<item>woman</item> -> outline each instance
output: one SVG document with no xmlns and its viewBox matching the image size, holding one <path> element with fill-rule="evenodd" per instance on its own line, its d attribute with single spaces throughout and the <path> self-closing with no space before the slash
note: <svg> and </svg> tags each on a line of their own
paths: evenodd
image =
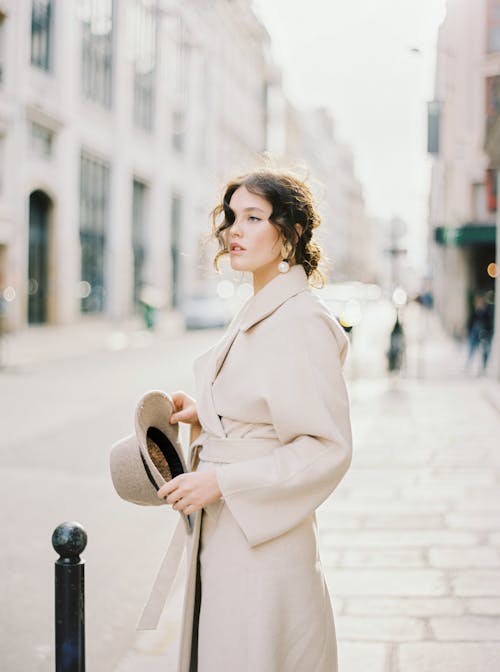
<svg viewBox="0 0 500 672">
<path fill-rule="evenodd" d="M 320 251 L 311 234 L 320 223 L 308 186 L 291 175 L 262 169 L 228 183 L 222 202 L 213 212 L 214 232 L 221 246 L 215 260 L 228 253 L 234 270 L 252 273 L 254 294 L 233 321 L 222 340 L 195 362 L 198 402 L 182 392 L 172 395 L 176 410 L 170 421 L 190 423 L 193 432 L 192 459 L 200 458 L 197 470 L 177 477 L 163 486 L 158 494 L 176 509 L 190 515 L 199 511 L 192 542 L 181 649 L 180 672 L 335 672 L 337 668 L 335 633 L 330 602 L 318 555 L 315 509 L 330 495 L 348 469 L 352 453 L 348 400 L 341 370 L 347 349 L 347 339 L 342 329 L 308 287 L 308 279 L 317 280 Z"/>
</svg>

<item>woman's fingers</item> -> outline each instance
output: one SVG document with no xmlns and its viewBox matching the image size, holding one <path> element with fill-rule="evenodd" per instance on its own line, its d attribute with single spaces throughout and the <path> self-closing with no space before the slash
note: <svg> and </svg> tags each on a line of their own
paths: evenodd
<svg viewBox="0 0 500 672">
<path fill-rule="evenodd" d="M 181 484 L 180 480 L 182 476 L 177 476 L 164 484 L 160 487 L 156 495 L 161 499 L 165 498 L 179 488 Z"/>
<path fill-rule="evenodd" d="M 186 395 L 183 391 L 178 391 L 172 394 L 172 399 L 174 406 L 177 410 L 182 407 L 185 397 L 186 399 Z"/>
<path fill-rule="evenodd" d="M 190 409 L 183 409 L 179 411 L 174 413 L 170 416 L 170 423 L 173 424 L 189 420 L 190 413 Z"/>
<path fill-rule="evenodd" d="M 174 510 L 183 511 L 184 509 L 187 505 L 181 497 L 180 499 L 172 503 L 172 507 Z M 169 502 L 168 502 L 168 498 L 166 503 L 171 503 Z"/>
<path fill-rule="evenodd" d="M 194 512 L 215 501 L 221 497 L 221 493 L 215 472 L 199 473 L 193 472 L 178 476 L 163 485 L 158 492 L 158 496 L 165 499 L 168 504 L 172 505 L 175 510 Z"/>
<path fill-rule="evenodd" d="M 174 413 L 172 413 L 169 421 L 171 425 L 180 422 L 184 422 L 188 424 L 196 423 L 198 420 L 196 409 L 196 401 L 192 397 L 181 391 L 172 394 L 172 399 L 174 407 Z"/>
</svg>

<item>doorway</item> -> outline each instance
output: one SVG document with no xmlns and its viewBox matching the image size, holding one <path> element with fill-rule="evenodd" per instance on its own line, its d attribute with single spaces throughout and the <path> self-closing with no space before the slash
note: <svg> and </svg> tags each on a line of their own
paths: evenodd
<svg viewBox="0 0 500 672">
<path fill-rule="evenodd" d="M 48 321 L 48 299 L 49 293 L 48 289 L 49 273 L 49 220 L 52 204 L 50 199 L 44 192 L 37 190 L 30 195 L 29 204 L 29 247 L 28 270 L 28 324 L 42 324 Z"/>
</svg>

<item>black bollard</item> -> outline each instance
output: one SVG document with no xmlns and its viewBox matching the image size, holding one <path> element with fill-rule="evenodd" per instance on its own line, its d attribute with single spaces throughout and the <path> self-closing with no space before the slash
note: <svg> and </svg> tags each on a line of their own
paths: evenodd
<svg viewBox="0 0 500 672">
<path fill-rule="evenodd" d="M 85 629 L 84 606 L 84 560 L 79 559 L 87 543 L 87 535 L 83 527 L 78 522 L 67 522 L 59 525 L 55 530 L 52 536 L 52 546 L 60 556 L 55 563 L 55 656 L 56 672 L 85 672 Z"/>
</svg>

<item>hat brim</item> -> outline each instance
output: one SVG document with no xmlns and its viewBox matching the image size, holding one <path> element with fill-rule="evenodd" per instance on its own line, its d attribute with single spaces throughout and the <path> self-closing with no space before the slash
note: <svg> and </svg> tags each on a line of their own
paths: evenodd
<svg viewBox="0 0 500 672">
<path fill-rule="evenodd" d="M 164 392 L 155 390 L 147 393 L 139 400 L 135 412 L 135 433 L 125 437 L 112 446 L 110 458 L 110 467 L 113 484 L 119 496 L 128 501 L 140 505 L 155 506 L 165 504 L 164 500 L 158 498 L 157 492 L 162 485 L 170 479 L 187 471 L 181 445 L 178 437 L 179 433 L 178 424 L 170 424 L 170 417 L 175 410 L 171 397 Z M 189 519 L 182 513 L 186 525 L 189 529 Z"/>
<path fill-rule="evenodd" d="M 144 466 L 136 435 L 132 434 L 115 443 L 111 448 L 110 459 L 110 468 L 112 481 L 117 494 L 123 499 L 132 503 L 140 505 L 157 506 L 166 503 L 158 497 L 156 488 L 148 477 Z"/>
<path fill-rule="evenodd" d="M 172 399 L 164 392 L 155 390 L 144 395 L 137 405 L 135 415 L 135 430 L 141 453 L 147 473 L 151 475 L 158 490 L 167 481 L 187 471 L 179 439 L 179 431 L 178 424 L 170 424 L 170 417 L 175 411 Z"/>
</svg>

